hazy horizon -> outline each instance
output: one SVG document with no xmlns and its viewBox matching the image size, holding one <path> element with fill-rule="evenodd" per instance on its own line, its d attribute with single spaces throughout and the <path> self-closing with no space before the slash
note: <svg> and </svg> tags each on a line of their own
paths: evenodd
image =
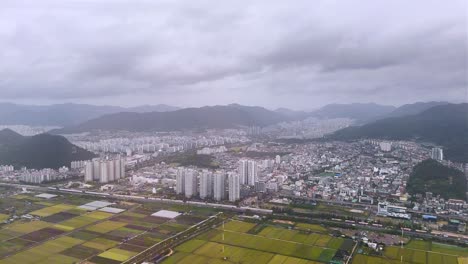
<svg viewBox="0 0 468 264">
<path fill-rule="evenodd" d="M 152 104 L 128 105 L 119 105 L 103 104 L 81 103 L 72 102 L 56 103 L 45 103 L 41 104 L 27 103 L 19 103 L 8 101 L 0 101 L 0 104 L 9 103 L 20 105 L 37 106 L 68 105 L 66 104 L 81 105 L 86 105 L 102 107 L 116 107 L 129 108 L 149 106 L 166 105 L 164 106 L 176 107 L 181 109 L 190 108 L 208 107 L 219 106 L 225 106 L 234 104 L 238 104 L 243 106 L 254 107 L 262 107 L 269 110 L 287 109 L 295 111 L 310 111 L 317 110 L 325 106 L 333 104 L 375 104 L 385 106 L 392 106 L 397 108 L 407 104 L 393 105 L 395 104 L 381 104 L 373 102 L 360 102 L 338 103 L 332 103 L 320 105 L 315 107 L 303 108 L 304 109 L 289 107 L 282 106 L 276 107 L 268 107 L 260 105 L 256 105 L 242 104 L 234 102 L 225 104 L 215 104 L 196 106 L 189 106 L 162 104 L 156 103 Z M 448 101 L 419 101 L 417 102 L 407 103 L 410 104 L 418 103 L 439 102 L 445 102 L 453 104 L 467 103 L 462 101 L 457 102 L 455 101 L 450 102 Z"/>
</svg>

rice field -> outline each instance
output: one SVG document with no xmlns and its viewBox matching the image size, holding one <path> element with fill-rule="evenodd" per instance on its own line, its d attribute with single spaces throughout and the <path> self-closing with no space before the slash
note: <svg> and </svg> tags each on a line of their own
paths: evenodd
<svg viewBox="0 0 468 264">
<path fill-rule="evenodd" d="M 77 197 L 61 197 L 48 200 L 39 199 L 31 194 L 15 195 L 11 200 L 16 201 L 18 206 L 29 205 L 21 210 L 36 217 L 34 220 L 18 220 L 0 227 L 0 264 L 65 263 L 76 263 L 84 261 L 97 264 L 120 263 L 138 254 L 147 248 L 177 233 L 198 222 L 207 218 L 207 211 L 202 211 L 199 215 L 196 210 L 189 215 L 183 215 L 174 220 L 153 217 L 150 215 L 159 209 L 153 204 L 148 207 L 137 204 L 130 210 L 115 214 L 98 211 L 88 212 L 77 207 L 91 200 Z M 10 217 L 6 214 L 0 214 L 0 222 Z M 182 211 L 192 211 L 192 208 L 186 207 Z M 123 205 L 123 208 L 128 209 L 129 205 Z"/>
<path fill-rule="evenodd" d="M 0 213 L 0 222 L 2 222 L 8 219 L 9 217 L 9 215 Z"/>
<path fill-rule="evenodd" d="M 320 233 L 327 232 L 327 229 L 321 226 L 316 224 L 302 223 L 296 223 L 295 228 L 297 229 L 309 231 L 316 232 Z"/>
<path fill-rule="evenodd" d="M 272 226 L 267 226 L 261 230 L 258 234 L 249 234 L 248 231 L 255 227 L 255 224 L 235 220 L 229 222 L 224 225 L 224 232 L 222 226 L 201 235 L 194 239 L 182 244 L 175 249 L 175 254 L 164 261 L 163 264 L 172 263 L 226 263 L 225 259 L 232 263 L 276 264 L 295 263 L 305 264 L 312 263 L 327 263 L 334 259 L 337 250 L 341 250 L 341 247 L 345 239 L 333 237 L 328 235 L 301 231 Z M 326 230 L 319 229 L 322 233 Z"/>
<path fill-rule="evenodd" d="M 224 229 L 227 230 L 231 231 L 238 232 L 246 233 L 253 228 L 256 224 L 252 223 L 244 222 L 234 220 L 224 224 Z"/>
<path fill-rule="evenodd" d="M 43 217 L 44 217 L 48 216 L 75 208 L 76 206 L 65 204 L 60 204 L 51 206 L 41 209 L 37 210 L 30 213 L 32 215 Z"/>
<path fill-rule="evenodd" d="M 403 248 L 394 246 L 388 247 L 384 250 L 383 256 L 370 256 L 358 254 L 353 259 L 353 264 L 388 263 L 400 263 L 402 262 L 408 264 L 423 264 L 427 263 L 434 264 L 460 264 L 468 259 L 468 248 L 464 248 L 450 245 L 421 240 L 412 240 Z"/>
<path fill-rule="evenodd" d="M 134 252 L 133 252 L 116 248 L 114 248 L 100 254 L 99 257 L 106 258 L 122 262 L 132 257 L 138 253 Z"/>
</svg>

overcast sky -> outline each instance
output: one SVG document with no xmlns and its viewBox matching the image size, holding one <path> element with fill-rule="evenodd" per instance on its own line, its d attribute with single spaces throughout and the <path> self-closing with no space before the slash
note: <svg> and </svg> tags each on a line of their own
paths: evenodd
<svg viewBox="0 0 468 264">
<path fill-rule="evenodd" d="M 467 78 L 467 2 L 462 0 L 444 1 L 378 1 L 374 0 L 338 1 L 272 1 L 226 1 L 84 0 L 80 1 L 64 0 L 2 0 L 0 4 L 0 100 L 24 103 L 44 104 L 70 102 L 132 106 L 132 105 L 165 103 L 180 106 L 195 106 L 236 103 L 269 107 L 287 107 L 295 109 L 311 109 L 328 103 L 373 102 L 398 105 L 418 101 L 438 100 L 459 101 L 466 100 Z"/>
</svg>

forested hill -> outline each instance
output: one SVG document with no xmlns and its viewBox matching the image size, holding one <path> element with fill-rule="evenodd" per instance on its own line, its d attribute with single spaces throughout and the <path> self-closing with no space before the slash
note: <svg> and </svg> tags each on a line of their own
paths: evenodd
<svg viewBox="0 0 468 264">
<path fill-rule="evenodd" d="M 466 200 L 467 184 L 464 173 L 458 170 L 445 166 L 434 160 L 430 159 L 421 162 L 414 167 L 407 183 L 407 190 L 411 195 L 418 194 L 424 194 L 427 192 L 431 192 L 435 195 L 439 195 L 446 199 L 453 198 Z"/>
<path fill-rule="evenodd" d="M 96 156 L 92 153 L 72 144 L 65 137 L 47 134 L 42 134 L 29 137 L 22 136 L 13 131 L 8 129 L 0 130 L 0 165 L 12 165 L 19 168 L 24 166 L 28 168 L 34 169 L 51 168 L 56 169 L 65 166 L 69 167 L 71 162 L 77 160 L 89 160 Z"/>
<path fill-rule="evenodd" d="M 468 103 L 460 104 L 448 104 L 435 106 L 416 115 L 388 118 L 375 121 L 361 126 L 349 127 L 338 131 L 328 137 L 331 139 L 343 140 L 369 138 L 395 140 L 416 140 L 430 142 L 443 146 L 445 155 L 447 159 L 458 162 L 468 162 Z"/>
</svg>

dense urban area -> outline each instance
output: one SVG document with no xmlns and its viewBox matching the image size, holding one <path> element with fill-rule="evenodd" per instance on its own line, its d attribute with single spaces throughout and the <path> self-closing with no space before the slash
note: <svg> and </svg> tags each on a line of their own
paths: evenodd
<svg viewBox="0 0 468 264">
<path fill-rule="evenodd" d="M 378 263 L 401 263 L 465 263 L 468 249 L 466 188 L 455 187 L 465 185 L 468 179 L 468 166 L 444 159 L 444 148 L 430 143 L 411 141 L 366 139 L 342 141 L 325 138 L 327 134 L 349 126 L 350 119 L 285 123 L 264 127 L 247 127 L 239 129 L 213 129 L 200 132 L 93 132 L 66 135 L 70 142 L 95 154 L 94 158 L 87 160 L 72 160 L 68 165 L 55 169 L 35 169 L 10 165 L 0 165 L 1 187 L 4 191 L 0 211 L 4 227 L 0 231 L 0 263 L 25 263 L 24 254 L 41 254 L 38 250 L 47 244 L 62 243 L 65 250 L 59 254 L 50 251 L 42 262 L 47 263 L 62 258 L 64 262 L 87 261 L 91 263 L 136 263 L 145 261 L 179 263 L 210 263 L 229 261 L 236 263 L 250 263 L 249 254 L 259 254 L 260 263 Z M 438 169 L 449 172 L 453 186 L 420 177 Z M 39 127 L 12 126 L 17 132 L 32 135 L 43 132 Z M 304 252 L 287 251 L 288 243 L 301 243 Z M 266 249 L 259 251 L 258 245 L 265 242 Z M 434 183 L 433 193 L 424 189 Z M 204 226 L 193 231 L 188 226 Z M 276 249 L 272 245 L 280 242 L 281 246 Z M 246 250 L 240 257 L 238 250 Z M 213 220 L 209 227 L 203 224 Z"/>
</svg>

